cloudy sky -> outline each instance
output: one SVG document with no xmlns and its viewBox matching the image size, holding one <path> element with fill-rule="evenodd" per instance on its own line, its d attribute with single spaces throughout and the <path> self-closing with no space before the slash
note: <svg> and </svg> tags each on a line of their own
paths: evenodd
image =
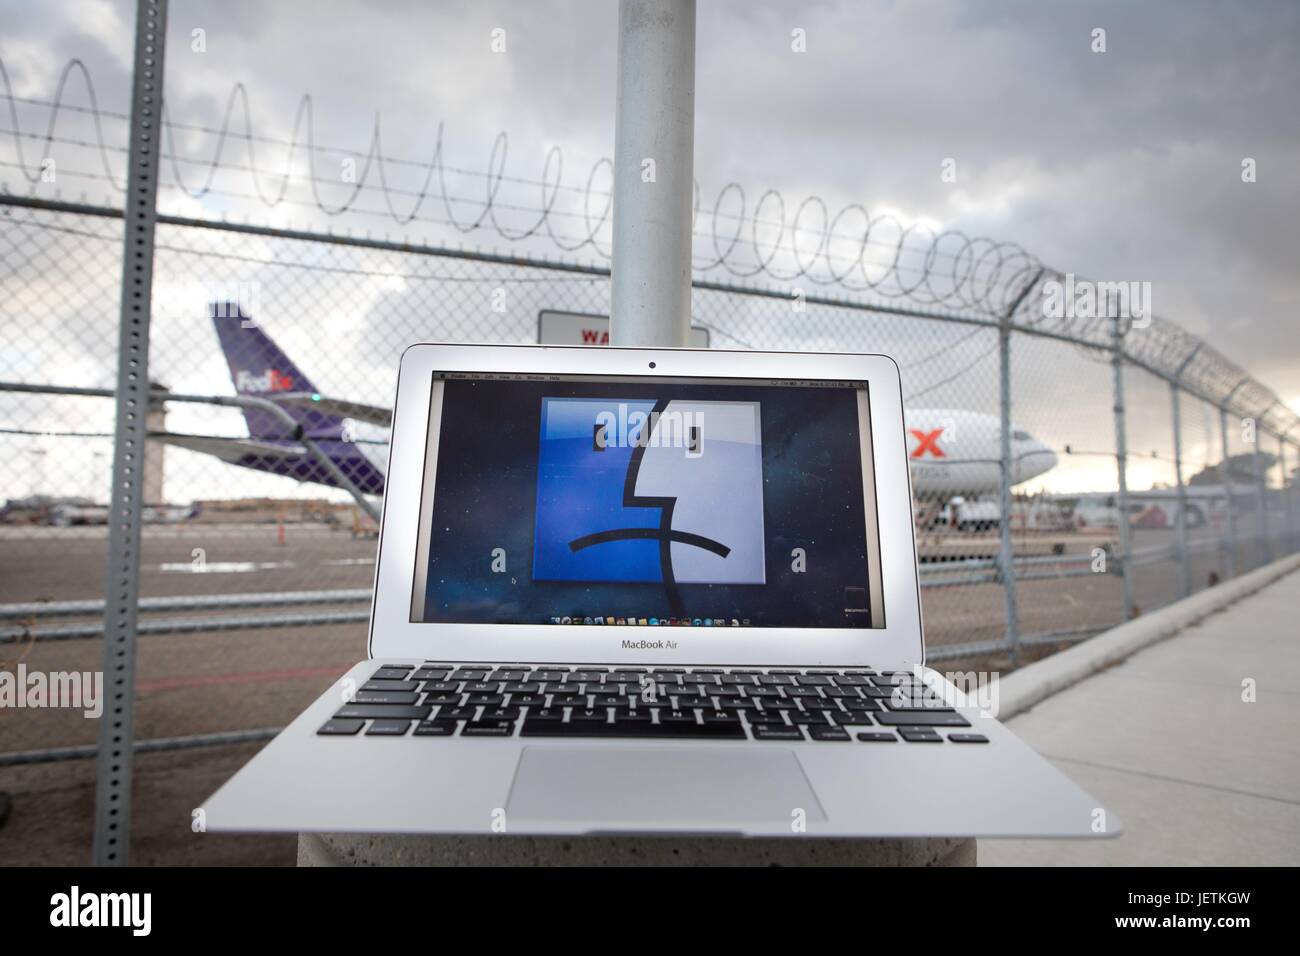
<svg viewBox="0 0 1300 956">
<path fill-rule="evenodd" d="M 782 191 L 790 209 L 809 194 L 823 197 L 832 210 L 854 203 L 913 222 L 1016 242 L 1056 268 L 1100 279 L 1150 281 L 1156 312 L 1202 336 L 1300 410 L 1300 176 L 1300 112 L 1300 6 L 1292 2 L 1024 2 L 704 0 L 698 7 L 696 174 L 706 204 L 728 182 L 742 183 L 751 202 L 769 188 Z M 203 2 L 174 0 L 170 9 L 165 95 L 172 120 L 215 127 L 234 81 L 245 84 L 258 134 L 289 137 L 301 96 L 311 93 L 316 141 L 365 152 L 380 109 L 385 154 L 424 160 L 442 123 L 448 161 L 481 170 L 500 130 L 510 133 L 508 173 L 535 181 L 551 146 L 565 149 L 566 181 L 581 183 L 596 160 L 612 155 L 618 5 L 612 0 L 536 0 L 508 2 Z M 126 109 L 133 5 L 120 0 L 0 1 L 0 54 L 17 96 L 48 100 L 68 59 L 84 59 L 105 109 Z M 1242 161 L 1254 159 L 1258 181 L 1242 183 Z M 493 30 L 504 30 L 505 53 L 492 52 Z M 1105 29 L 1105 53 L 1092 52 L 1096 28 Z M 955 160 L 956 183 L 940 176 L 946 159 Z M 795 30 L 806 36 L 806 53 L 790 49 Z M 198 134 L 180 148 L 210 148 Z M 71 102 L 84 103 L 80 85 L 72 83 Z"/>
</svg>

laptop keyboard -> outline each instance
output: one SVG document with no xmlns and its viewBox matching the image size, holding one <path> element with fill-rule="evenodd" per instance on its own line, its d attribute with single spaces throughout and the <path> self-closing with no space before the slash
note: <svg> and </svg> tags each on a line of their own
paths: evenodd
<svg viewBox="0 0 1300 956">
<path fill-rule="evenodd" d="M 986 736 L 957 730 L 971 724 L 910 672 L 880 672 L 867 668 L 834 669 L 623 667 L 536 665 L 483 665 L 426 663 L 419 666 L 382 666 L 316 733 L 327 736 L 367 736 L 628 738 L 931 743 L 988 743 Z"/>
</svg>

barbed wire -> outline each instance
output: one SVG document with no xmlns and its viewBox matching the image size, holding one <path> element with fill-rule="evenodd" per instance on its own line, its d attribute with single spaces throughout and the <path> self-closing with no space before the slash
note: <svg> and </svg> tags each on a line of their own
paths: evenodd
<svg viewBox="0 0 1300 956">
<path fill-rule="evenodd" d="M 541 240 L 568 254 L 583 252 L 608 262 L 612 252 L 612 160 L 596 158 L 578 185 L 564 182 L 565 155 L 558 145 L 546 150 L 539 179 L 508 175 L 509 136 L 503 131 L 494 138 L 485 166 L 477 170 L 448 164 L 441 122 L 427 161 L 387 155 L 383 145 L 381 113 L 376 110 L 364 150 L 340 148 L 316 142 L 314 100 L 306 93 L 298 102 L 289 138 L 257 134 L 245 85 L 233 84 L 218 126 L 174 121 L 163 103 L 162 125 L 173 188 L 188 199 L 234 198 L 256 202 L 269 209 L 291 204 L 312 209 L 332 220 L 345 214 L 385 217 L 401 228 L 418 223 L 465 236 L 485 233 L 510 244 Z M 1047 282 L 1065 282 L 1066 274 L 1047 268 L 1020 244 L 905 221 L 890 213 L 872 214 L 858 202 L 835 209 L 820 196 L 808 196 L 792 208 L 778 190 L 766 190 L 751 208 L 743 185 L 729 181 L 706 207 L 697 181 L 693 189 L 694 268 L 698 278 L 722 274 L 744 281 L 766 280 L 797 293 L 824 289 L 891 302 L 895 309 L 944 310 L 1001 322 L 1083 346 L 1083 355 L 1103 359 L 1112 343 L 1112 319 L 1105 313 L 1051 315 L 1042 305 Z M 56 143 L 97 152 L 102 173 L 70 172 L 125 192 L 125 175 L 115 173 L 110 157 L 126 150 L 105 136 L 105 121 L 126 122 L 126 114 L 101 108 L 90 71 L 79 58 L 65 64 L 50 100 L 16 96 L 1 58 L 0 75 L 11 125 L 0 133 L 12 141 L 17 160 L 0 165 L 17 169 L 34 191 L 42 183 L 42 167 Z M 1126 359 L 1244 417 L 1257 417 L 1265 429 L 1284 436 L 1300 425 L 1300 418 L 1269 389 L 1199 338 L 1160 316 L 1145 323 L 1126 321 L 1123 348 Z M 60 117 L 64 112 L 89 118 L 94 132 L 88 139 L 59 135 Z M 177 145 L 177 132 L 215 138 L 208 156 L 186 156 Z M 327 155 L 351 161 L 350 176 L 325 177 L 317 169 L 316 158 Z M 19 104 L 47 112 L 44 134 L 23 130 Z M 283 167 L 276 173 L 258 162 L 258 147 L 284 149 Z M 390 183 L 389 168 L 415 170 L 422 180 L 415 190 Z M 252 189 L 239 192 L 218 188 L 218 174 L 243 173 Z M 74 76 L 85 87 L 88 107 L 64 102 Z M 536 191 L 533 202 L 508 201 L 502 191 L 506 184 Z M 34 170 L 22 146 L 25 139 L 40 142 L 43 153 Z M 242 143 L 246 160 L 237 166 L 225 157 Z M 330 200 L 321 189 L 328 184 L 345 190 L 341 199 Z M 290 188 L 300 182 L 308 188 L 307 199 L 290 197 Z M 459 186 L 478 181 L 476 192 L 457 192 L 448 176 Z M 379 197 L 379 209 L 358 204 L 362 196 Z M 298 172 L 294 160 L 305 158 L 306 174 Z"/>
<path fill-rule="evenodd" d="M 172 183 L 184 195 L 197 201 L 214 194 L 219 174 L 232 168 L 227 159 L 239 143 L 246 154 L 242 169 L 251 183 L 251 199 L 272 210 L 286 202 L 295 183 L 305 184 L 317 213 L 333 218 L 357 210 L 362 195 L 376 195 L 387 218 L 400 227 L 424 220 L 462 235 L 485 232 L 510 243 L 543 238 L 566 253 L 585 251 L 607 261 L 611 254 L 613 164 L 607 157 L 594 160 L 578 186 L 564 182 L 565 155 L 558 145 L 546 150 L 539 179 L 508 176 L 509 137 L 504 131 L 496 135 L 482 170 L 454 167 L 446 161 L 443 123 L 438 125 L 432 152 L 425 162 L 389 156 L 383 147 L 382 116 L 376 111 L 365 149 L 341 149 L 316 142 L 314 99 L 307 93 L 298 102 L 288 139 L 256 134 L 248 90 L 241 82 L 233 84 L 217 126 L 174 122 L 164 102 L 162 127 Z M 743 185 L 731 181 L 706 206 L 698 182 L 693 190 L 693 226 L 700 241 L 695 263 L 697 274 L 724 273 L 736 279 L 764 278 L 781 283 L 799 283 L 916 302 L 923 305 L 989 311 L 1005 304 L 1003 282 L 1034 261 L 1019 245 L 904 222 L 891 213 L 872 215 L 859 203 L 835 210 L 820 196 L 808 196 L 791 209 L 782 193 L 768 189 L 751 209 Z M 40 182 L 40 168 L 32 169 L 22 145 L 23 138 L 39 138 L 46 156 L 56 143 L 60 114 L 65 110 L 92 117 L 95 136 L 68 143 L 97 151 L 104 181 L 117 192 L 125 190 L 125 177 L 114 172 L 109 154 L 125 151 L 104 136 L 104 119 L 125 122 L 126 116 L 100 108 L 90 72 L 79 59 L 64 66 L 52 101 L 16 97 L 2 62 L 0 68 L 11 125 L 6 132 L 15 146 L 22 175 L 33 187 Z M 43 137 L 22 130 L 17 102 L 48 112 Z M 177 145 L 177 131 L 214 138 L 204 157 L 184 156 Z M 351 161 L 347 176 L 321 176 L 316 159 L 326 153 Z M 389 168 L 400 165 L 417 170 L 422 180 L 416 189 L 403 189 L 389 181 Z M 90 107 L 74 107 L 63 102 L 74 74 L 87 90 Z M 531 205 L 507 202 L 501 189 L 508 183 L 537 191 Z M 271 145 L 284 150 L 279 171 L 267 169 L 257 150 Z M 479 181 L 481 192 L 455 192 L 447 176 Z M 344 189 L 341 199 L 328 198 L 322 188 L 326 183 Z M 570 208 L 560 206 L 561 195 L 575 197 Z M 306 175 L 296 172 L 298 158 L 306 159 Z M 559 220 L 568 220 L 568 231 L 556 227 Z"/>
</svg>

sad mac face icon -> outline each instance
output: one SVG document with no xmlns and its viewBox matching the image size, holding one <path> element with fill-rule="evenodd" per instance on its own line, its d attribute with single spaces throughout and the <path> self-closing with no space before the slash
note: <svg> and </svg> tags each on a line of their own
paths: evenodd
<svg viewBox="0 0 1300 956">
<path fill-rule="evenodd" d="M 760 409 L 758 402 L 544 398 L 542 402 L 533 575 L 535 580 L 663 584 L 670 603 L 681 614 L 680 584 L 765 584 Z"/>
</svg>

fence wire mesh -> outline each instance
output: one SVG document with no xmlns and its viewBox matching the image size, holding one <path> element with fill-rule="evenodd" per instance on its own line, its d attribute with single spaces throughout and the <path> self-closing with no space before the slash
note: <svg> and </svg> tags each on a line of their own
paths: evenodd
<svg viewBox="0 0 1300 956">
<path fill-rule="evenodd" d="M 791 207 L 769 193 L 756 206 L 730 185 L 712 203 L 698 202 L 694 320 L 716 348 L 889 353 L 899 363 L 905 395 L 928 656 L 939 665 L 1005 670 L 1125 621 L 1125 576 L 1139 614 L 1298 549 L 1294 416 L 1245 373 L 1167 320 L 1132 327 L 1124 337 L 1123 413 L 1118 416 L 1108 319 L 1048 316 L 1040 292 L 1058 278 L 1017 246 L 957 235 L 923 236 L 849 207 L 834 213 L 818 200 Z M 505 224 L 512 207 L 497 195 L 501 175 L 449 169 L 433 216 L 411 219 L 396 242 L 329 233 L 319 219 L 300 231 L 185 218 L 197 197 L 257 200 L 264 189 L 221 190 L 222 165 L 192 162 L 225 128 L 167 125 L 172 190 L 156 233 L 149 376 L 155 387 L 145 461 L 135 734 L 146 756 L 136 764 L 135 860 L 246 862 L 286 847 L 215 842 L 181 847 L 165 836 L 274 729 L 285 724 L 363 653 L 377 530 L 367 508 L 387 460 L 387 429 L 352 421 L 340 467 L 367 495 L 361 501 L 320 472 L 284 474 L 274 449 L 248 444 L 286 438 L 285 423 L 264 411 L 176 398 L 256 393 L 223 347 L 221 324 L 260 331 L 279 351 L 247 374 L 290 374 L 294 389 L 376 406 L 391 404 L 399 353 L 415 341 L 537 343 L 542 311 L 601 316 L 609 312 L 607 168 L 596 162 L 584 188 L 561 187 L 528 233 Z M 22 152 L 2 166 L 25 174 L 27 195 L 0 194 L 0 541 L 0 663 L 49 672 L 89 672 L 100 668 L 122 257 L 121 209 L 52 199 L 31 174 L 40 165 Z M 91 836 L 95 727 L 75 710 L 0 711 L 0 786 L 41 805 L 37 825 L 58 829 L 56 861 L 81 862 Z M 59 175 L 114 192 L 123 159 L 125 114 L 79 109 L 44 137 L 31 132 L 30 115 L 56 115 L 60 105 L 10 97 L 13 141 L 75 150 Z M 420 226 L 456 230 L 476 219 L 510 254 L 427 246 Z M 352 213 L 403 197 L 418 207 L 423 195 L 360 183 Z M 1002 322 L 1008 329 L 1009 460 L 1002 458 Z M 246 133 L 247 173 L 259 174 L 251 148 L 297 148 Z M 1127 440 L 1127 496 L 1119 493 L 1118 428 Z M 537 249 L 588 253 L 590 262 L 544 260 Z M 329 209 L 316 192 L 290 207 L 305 214 Z M 474 212 L 462 203 L 486 182 L 488 200 Z M 1013 485 L 1009 510 L 999 500 L 1004 469 Z M 311 189 L 327 185 L 313 167 Z"/>
</svg>

